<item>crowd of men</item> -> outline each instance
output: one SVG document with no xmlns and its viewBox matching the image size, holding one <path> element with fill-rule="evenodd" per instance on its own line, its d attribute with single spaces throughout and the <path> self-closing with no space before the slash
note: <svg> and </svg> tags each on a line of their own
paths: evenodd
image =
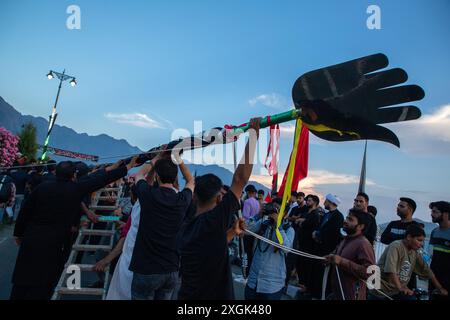
<svg viewBox="0 0 450 320">
<path fill-rule="evenodd" d="M 375 261 L 374 242 L 377 238 L 376 208 L 369 205 L 369 196 L 359 192 L 354 199 L 354 206 L 344 214 L 340 210 L 341 200 L 334 194 L 326 195 L 322 208 L 318 195 L 292 192 L 284 213 L 280 212 L 284 201 L 273 192 L 268 202 L 263 191 L 247 184 L 253 168 L 254 147 L 249 140 L 242 160 L 234 173 L 230 186 L 224 185 L 218 177 L 212 174 L 194 177 L 180 158 L 174 159 L 168 151 L 161 151 L 150 161 L 141 166 L 132 179 L 122 180 L 136 164 L 136 157 L 128 163 L 120 161 L 112 165 L 93 168 L 69 161 L 48 164 L 44 172 L 31 172 L 18 168 L 0 176 L 3 193 L 7 185 L 15 185 L 15 200 L 5 196 L 2 205 L 4 211 L 9 207 L 8 222 L 15 220 L 14 234 L 19 250 L 12 278 L 11 299 L 50 299 L 66 262 L 84 214 L 100 228 L 98 213 L 89 210 L 90 194 L 110 184 L 123 185 L 131 199 L 120 223 L 120 237 L 111 253 L 98 258 L 94 270 L 101 273 L 114 263 L 107 299 L 159 300 L 178 299 L 201 299 L 230 300 L 235 298 L 230 252 L 238 238 L 243 240 L 240 263 L 246 277 L 245 300 L 280 300 L 291 282 L 295 282 L 299 288 L 298 299 L 374 300 L 385 299 L 417 299 L 415 278 L 429 279 L 431 299 L 447 299 L 450 286 L 450 203 L 444 201 L 430 202 L 432 221 L 440 225 L 430 234 L 430 244 L 433 248 L 431 266 L 420 252 L 426 235 L 423 226 L 412 219 L 416 206 L 415 200 L 405 197 L 400 198 L 397 208 L 398 220 L 390 222 L 381 236 L 381 242 L 387 246 L 379 260 Z M 379 288 L 368 288 L 366 282 L 374 265 L 378 265 L 381 277 Z M 284 246 L 299 251 L 287 251 L 271 244 L 267 240 L 279 243 L 280 236 Z M 252 119 L 251 126 L 258 137 L 260 120 Z M 262 239 L 243 233 L 246 229 L 260 235 Z M 182 189 L 178 182 L 179 171 L 185 182 Z M 279 215 L 283 215 L 282 222 L 278 227 Z"/>
</svg>

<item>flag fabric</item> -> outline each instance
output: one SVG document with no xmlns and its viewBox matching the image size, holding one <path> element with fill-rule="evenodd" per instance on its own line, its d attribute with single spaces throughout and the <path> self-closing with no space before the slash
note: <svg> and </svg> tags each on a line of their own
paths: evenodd
<svg viewBox="0 0 450 320">
<path fill-rule="evenodd" d="M 303 124 L 301 119 L 297 119 L 294 138 L 294 144 L 287 169 L 284 176 L 283 182 L 280 188 L 282 194 L 282 205 L 278 216 L 276 232 L 277 239 L 280 244 L 283 244 L 283 239 L 279 231 L 279 227 L 283 219 L 287 201 L 291 192 L 291 188 L 295 187 L 295 191 L 298 186 L 298 182 L 307 175 L 308 146 L 309 140 L 309 136 L 308 129 Z"/>
<path fill-rule="evenodd" d="M 267 153 L 265 161 L 265 167 L 268 171 L 269 175 L 273 176 L 272 183 L 272 193 L 277 192 L 278 168 L 278 163 L 279 145 L 280 131 L 278 123 L 277 125 L 271 125 L 270 128 L 269 145 L 268 143 Z M 270 157 L 270 162 L 268 161 Z"/>
<path fill-rule="evenodd" d="M 292 181 L 289 189 L 296 191 L 298 187 L 299 181 L 303 179 L 307 176 L 308 172 L 308 164 L 309 142 L 309 132 L 308 128 L 304 125 L 300 123 L 301 131 L 298 140 L 298 146 L 294 160 L 295 164 Z M 286 182 L 288 175 L 288 170 L 286 170 L 279 190 L 278 191 L 278 196 L 283 197 L 286 186 Z M 291 156 L 287 168 L 290 168 L 292 157 L 294 150 L 291 152 Z M 299 125 L 297 121 L 296 130 Z M 289 192 L 289 196 L 290 196 L 290 190 Z"/>
</svg>

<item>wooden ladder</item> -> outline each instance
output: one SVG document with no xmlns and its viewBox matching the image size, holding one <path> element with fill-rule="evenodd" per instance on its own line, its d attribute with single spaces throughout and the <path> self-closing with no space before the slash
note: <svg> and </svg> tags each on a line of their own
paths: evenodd
<svg viewBox="0 0 450 320">
<path fill-rule="evenodd" d="M 79 232 L 70 254 L 53 295 L 51 300 L 60 300 L 64 295 L 81 296 L 98 296 L 105 300 L 109 284 L 109 264 L 104 271 L 105 275 L 104 284 L 103 288 L 69 288 L 66 286 L 67 278 L 71 275 L 67 273 L 69 267 L 74 265 L 80 267 L 81 275 L 85 272 L 95 272 L 92 268 L 96 265 L 86 264 L 76 264 L 75 261 L 79 252 L 94 252 L 98 250 L 109 252 L 112 250 L 114 243 L 114 237 L 116 233 L 114 222 L 107 221 L 107 230 L 101 230 L 93 229 L 93 224 L 91 221 L 89 228 L 84 227 L 80 228 Z M 89 208 L 93 211 L 100 210 L 109 210 L 113 211 L 119 208 L 119 201 L 121 197 L 122 187 L 116 188 L 104 188 L 96 192 L 93 198 L 92 204 Z M 109 237 L 108 245 L 97 245 L 83 244 L 84 237 L 94 236 Z M 98 204 L 99 200 L 111 199 L 100 195 L 104 192 L 114 192 L 116 203 L 112 206 L 99 206 Z"/>
</svg>

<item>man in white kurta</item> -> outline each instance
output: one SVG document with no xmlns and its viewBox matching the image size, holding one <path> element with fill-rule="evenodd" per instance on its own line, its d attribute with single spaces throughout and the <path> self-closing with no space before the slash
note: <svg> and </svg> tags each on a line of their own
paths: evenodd
<svg viewBox="0 0 450 320">
<path fill-rule="evenodd" d="M 112 277 L 107 295 L 105 300 L 131 300 L 131 285 L 133 277 L 133 272 L 129 270 L 130 263 L 134 247 L 140 219 L 140 205 L 139 201 L 136 201 L 132 209 L 131 216 L 131 226 L 126 236 L 122 252 Z"/>
</svg>

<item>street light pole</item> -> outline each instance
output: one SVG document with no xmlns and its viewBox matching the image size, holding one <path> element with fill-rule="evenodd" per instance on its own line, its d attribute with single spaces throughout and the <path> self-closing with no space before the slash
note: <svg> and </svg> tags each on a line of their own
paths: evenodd
<svg viewBox="0 0 450 320">
<path fill-rule="evenodd" d="M 65 74 L 65 70 L 64 68 L 63 73 L 59 73 L 51 70 L 50 71 L 47 75 L 48 79 L 52 80 L 55 76 L 60 80 L 54 106 L 53 107 L 52 113 L 49 118 L 49 125 L 47 134 L 44 143 L 41 158 L 41 162 L 45 161 L 49 141 L 50 135 L 56 120 L 57 115 L 56 110 L 62 85 L 62 82 L 66 80 L 71 79 L 70 84 L 75 87 L 76 83 L 75 77 L 69 76 Z"/>
</svg>

